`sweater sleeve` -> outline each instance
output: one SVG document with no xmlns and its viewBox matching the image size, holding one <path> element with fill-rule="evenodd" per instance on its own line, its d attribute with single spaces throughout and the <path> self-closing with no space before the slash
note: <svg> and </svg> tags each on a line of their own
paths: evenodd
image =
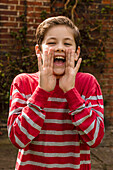
<svg viewBox="0 0 113 170">
<path fill-rule="evenodd" d="M 47 101 L 49 93 L 37 87 L 36 88 L 32 95 L 31 94 L 27 94 L 23 91 L 27 88 L 27 84 L 25 88 L 23 84 L 21 79 L 18 75 L 14 80 L 11 86 L 10 95 L 10 107 L 8 121 L 7 123 L 8 127 L 8 135 L 11 141 L 16 147 L 20 148 L 24 148 L 36 137 L 37 137 L 40 132 L 44 122 L 46 115 L 45 111 L 43 109 L 46 101 Z"/>
<path fill-rule="evenodd" d="M 64 94 L 68 102 L 69 108 L 69 114 L 71 115 L 72 121 L 72 122 L 76 127 L 80 136 L 81 140 L 91 147 L 95 147 L 100 144 L 101 141 L 104 135 L 104 113 L 103 98 L 100 87 L 96 79 L 93 78 L 93 79 L 94 80 L 89 83 L 89 87 L 86 89 L 84 89 L 85 93 L 81 96 L 77 90 L 76 88 L 71 89 L 71 90 Z"/>
</svg>

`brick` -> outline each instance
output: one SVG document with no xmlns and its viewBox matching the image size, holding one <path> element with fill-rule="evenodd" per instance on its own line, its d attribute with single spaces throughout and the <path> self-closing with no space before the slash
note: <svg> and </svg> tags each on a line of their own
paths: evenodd
<svg viewBox="0 0 113 170">
<path fill-rule="evenodd" d="M 0 0 L 0 3 L 9 4 L 16 4 L 14 5 L 18 4 L 18 0 Z"/>
<path fill-rule="evenodd" d="M 103 0 L 102 3 L 105 4 L 111 4 L 111 0 Z"/>
<path fill-rule="evenodd" d="M 106 54 L 107 58 L 109 58 L 113 57 L 113 53 L 108 53 Z"/>
<path fill-rule="evenodd" d="M 36 40 L 35 35 L 33 31 L 34 36 L 32 35 L 27 35 L 27 37 L 29 40 L 36 41 L 35 38 Z"/>
<path fill-rule="evenodd" d="M 29 17 L 31 17 L 35 18 L 36 17 L 40 17 L 40 13 L 36 12 L 30 12 L 26 15 Z"/>
<path fill-rule="evenodd" d="M 6 34 L 1 34 L 0 38 L 1 36 L 1 39 L 7 39 L 11 38 L 10 35 L 5 33 Z"/>
<path fill-rule="evenodd" d="M 32 1 L 34 2 L 27 2 L 27 5 L 34 6 L 34 5 L 37 6 L 42 6 L 42 2 L 36 2 Z"/>
<path fill-rule="evenodd" d="M 0 9 L 8 9 L 8 5 L 1 5 L 0 3 Z"/>
<path fill-rule="evenodd" d="M 24 5 L 25 4 L 25 0 L 20 0 L 20 4 L 18 5 Z"/>
<path fill-rule="evenodd" d="M 25 6 L 17 5 L 16 8 L 16 10 L 23 11 L 25 10 Z"/>
<path fill-rule="evenodd" d="M 41 13 L 43 11 L 47 11 L 45 12 L 50 13 L 50 8 L 46 7 L 35 7 L 35 11 L 37 11 Z"/>
<path fill-rule="evenodd" d="M 8 29 L 6 28 L 0 28 L 0 33 L 4 33 L 5 32 L 6 33 Z"/>
<path fill-rule="evenodd" d="M 13 16 L 17 15 L 17 11 L 0 11 L 1 16 L 2 15 L 7 15 L 5 16 L 11 15 L 15 15 Z"/>
<path fill-rule="evenodd" d="M 6 48 L 8 41 L 9 40 L 2 40 L 1 39 L 0 44 L 4 44 L 2 45 L 0 45 L 1 50 L 2 49 Z"/>
<path fill-rule="evenodd" d="M 10 32 L 18 32 L 19 30 L 19 28 L 17 27 L 15 28 L 10 28 Z"/>
<path fill-rule="evenodd" d="M 7 2 L 9 3 L 7 4 L 13 4 L 17 5 L 18 4 L 18 0 L 11 0 Z"/>
<path fill-rule="evenodd" d="M 15 10 L 15 6 L 9 6 L 10 11 L 11 10 Z"/>
<path fill-rule="evenodd" d="M 37 23 L 41 23 L 42 22 L 41 18 L 37 18 L 36 16 L 35 21 L 37 27 Z"/>
<path fill-rule="evenodd" d="M 30 18 L 30 16 L 27 20 L 28 23 L 33 23 L 35 19 L 34 18 Z"/>
<path fill-rule="evenodd" d="M 8 16 L 3 16 L 1 15 L 0 17 L 1 21 L 7 21 L 8 20 Z"/>
<path fill-rule="evenodd" d="M 107 117 L 112 117 L 113 119 L 113 108 L 106 108 L 106 112 L 105 112 Z"/>
<path fill-rule="evenodd" d="M 113 67 L 113 58 L 110 58 L 111 67 Z"/>
<path fill-rule="evenodd" d="M 34 33 L 34 31 L 30 29 L 31 30 L 27 31 L 27 35 L 33 35 Z"/>
<path fill-rule="evenodd" d="M 4 23 L 3 26 L 6 27 L 17 27 L 18 25 L 18 23 L 14 23 L 10 22 L 11 23 Z"/>
<path fill-rule="evenodd" d="M 31 11 L 35 10 L 34 9 L 34 7 L 28 6 L 27 9 L 28 12 Z"/>
<path fill-rule="evenodd" d="M 43 6 L 50 6 L 50 2 L 43 2 Z"/>
<path fill-rule="evenodd" d="M 15 18 L 17 22 L 21 22 L 23 21 L 19 18 L 21 17 L 17 17 Z"/>
<path fill-rule="evenodd" d="M 18 17 L 19 17 L 24 14 L 23 11 L 18 11 Z"/>
<path fill-rule="evenodd" d="M 13 22 L 17 19 L 13 17 L 9 17 L 9 21 L 13 21 Z"/>
<path fill-rule="evenodd" d="M 9 0 L 0 0 L 0 3 L 5 3 L 6 4 L 7 3 L 8 5 Z"/>
<path fill-rule="evenodd" d="M 113 78 L 113 74 L 108 74 L 110 75 L 106 74 L 103 74 L 103 79 L 107 79 L 105 78 L 109 79 Z"/>
</svg>

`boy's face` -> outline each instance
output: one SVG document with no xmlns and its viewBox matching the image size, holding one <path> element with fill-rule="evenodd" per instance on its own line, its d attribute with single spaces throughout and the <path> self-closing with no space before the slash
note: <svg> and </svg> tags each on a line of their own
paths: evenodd
<svg viewBox="0 0 113 170">
<path fill-rule="evenodd" d="M 54 74 L 59 77 L 60 76 L 61 76 L 65 73 L 66 63 L 66 51 L 69 49 L 75 50 L 76 52 L 76 46 L 74 38 L 73 31 L 70 27 L 63 25 L 57 25 L 59 26 L 54 26 L 47 31 L 45 35 L 44 40 L 42 42 L 42 47 L 41 45 L 42 53 L 42 59 L 43 57 L 43 53 L 45 50 L 49 50 L 50 48 L 54 49 L 54 54 L 53 58 L 54 56 L 53 70 Z M 76 56 L 75 57 L 76 59 Z"/>
</svg>

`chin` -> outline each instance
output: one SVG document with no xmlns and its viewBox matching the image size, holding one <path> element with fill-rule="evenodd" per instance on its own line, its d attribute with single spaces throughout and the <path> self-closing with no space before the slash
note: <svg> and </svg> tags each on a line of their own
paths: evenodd
<svg viewBox="0 0 113 170">
<path fill-rule="evenodd" d="M 65 68 L 53 68 L 53 71 L 55 75 L 63 75 L 65 72 Z"/>
<path fill-rule="evenodd" d="M 58 79 L 63 76 L 65 72 L 64 71 L 62 72 L 55 72 L 54 70 L 54 74 L 57 78 Z"/>
</svg>

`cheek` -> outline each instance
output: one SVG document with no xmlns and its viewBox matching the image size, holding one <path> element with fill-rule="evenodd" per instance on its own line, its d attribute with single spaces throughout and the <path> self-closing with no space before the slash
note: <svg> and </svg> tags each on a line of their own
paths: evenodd
<svg viewBox="0 0 113 170">
<path fill-rule="evenodd" d="M 73 47 L 66 47 L 66 50 L 73 50 Z"/>
<path fill-rule="evenodd" d="M 48 45 L 43 44 L 42 47 L 42 53 L 44 53 L 44 52 L 49 50 L 49 49 Z"/>
<path fill-rule="evenodd" d="M 66 50 L 75 50 L 76 52 L 76 48 L 73 46 L 69 47 L 66 47 Z"/>
<path fill-rule="evenodd" d="M 51 50 L 55 50 L 55 47 L 51 47 L 47 45 L 43 44 L 45 45 L 42 45 L 42 53 L 45 53 L 43 52 L 48 51 L 49 52 Z"/>
</svg>

